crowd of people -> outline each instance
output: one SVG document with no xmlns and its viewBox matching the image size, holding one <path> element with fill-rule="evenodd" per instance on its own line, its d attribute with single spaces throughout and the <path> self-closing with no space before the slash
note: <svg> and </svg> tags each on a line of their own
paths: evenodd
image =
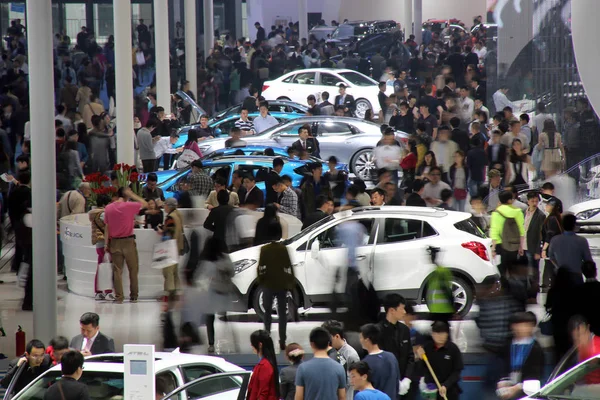
<svg viewBox="0 0 600 400">
<path fill-rule="evenodd" d="M 268 35 L 258 22 L 256 41 L 228 37 L 216 43 L 198 69 L 198 89 L 177 78 L 174 84 L 200 103 L 208 113 L 200 118 L 200 126 L 190 130 L 182 152 L 193 153 L 189 175 L 180 181 L 174 198 L 165 199 L 154 171 L 171 166 L 178 128 L 190 122 L 190 106 L 174 96 L 174 113 L 168 116 L 157 102 L 152 79 L 145 79 L 153 62 L 151 30 L 140 20 L 133 57 L 137 86 L 148 82 L 151 88 L 135 98 L 135 129 L 139 166 L 148 176 L 141 196 L 113 181 L 115 195 L 97 197 L 92 211 L 89 184 L 83 180 L 88 173 L 110 171 L 117 162 L 114 117 L 107 100 L 114 97 L 114 39 L 101 48 L 84 27 L 71 50 L 70 38 L 57 34 L 55 45 L 57 192 L 58 217 L 88 211 L 99 266 L 109 252 L 113 263 L 113 288 L 95 287 L 96 299 L 123 303 L 125 297 L 121 277 L 125 261 L 130 274 L 130 302 L 138 302 L 138 256 L 133 229 L 138 226 L 156 230 L 161 237 L 176 240 L 179 254 L 190 253 L 181 284 L 177 264 L 163 270 L 167 314 L 180 299 L 187 329 L 206 323 L 209 353 L 215 352 L 215 319 L 231 296 L 234 267 L 226 253 L 262 243 L 258 274 L 268 311 L 276 298 L 280 315 L 285 315 L 289 292 L 294 290 L 293 268 L 282 239 L 281 214 L 297 217 L 306 228 L 335 211 L 364 206 L 402 205 L 471 212 L 478 227 L 491 237 L 502 283 L 486 282 L 479 288 L 480 314 L 477 321 L 487 352 L 500 368 L 489 375 L 491 390 L 506 400 L 521 396 L 524 379 L 542 379 L 543 355 L 533 333 L 538 321 L 525 307 L 537 301 L 539 291 L 546 291 L 557 360 L 574 344 L 580 347 L 580 359 L 590 356 L 588 336 L 600 329 L 594 309 L 582 309 L 582 304 L 596 304 L 596 270 L 587 241 L 576 234 L 576 218 L 566 212 L 567 200 L 557 198 L 553 181 L 558 173 L 586 158 L 591 109 L 584 98 L 561 114 L 549 113 L 541 101 L 533 118 L 508 99 L 509 88 L 501 83 L 491 97 L 487 95 L 485 70 L 481 68 L 486 56 L 485 31 L 472 35 L 461 33 L 445 42 L 427 27 L 420 45 L 411 37 L 370 57 L 345 50 L 336 64 L 331 59 L 341 52 L 335 45 L 311 38 L 298 38 L 296 25 L 273 27 Z M 385 317 L 380 321 L 329 321 L 309 334 L 314 358 L 302 364 L 304 349 L 286 339 L 286 318 L 279 318 L 279 346 L 293 365 L 279 374 L 271 331 L 271 313 L 264 314 L 265 330 L 254 332 L 249 341 L 261 359 L 249 385 L 249 398 L 355 398 L 359 399 L 412 398 L 419 392 L 435 391 L 451 400 L 459 398 L 462 355 L 450 339 L 450 325 L 444 319 L 433 322 L 431 337 L 424 337 L 410 326 L 416 315 L 400 295 L 388 295 L 383 302 Z M 374 189 L 336 169 L 338 160 L 331 156 L 326 174 L 320 162 L 311 162 L 299 188 L 292 185 L 292 177 L 280 174 L 286 160 L 274 156 L 264 194 L 256 185 L 257 176 L 234 173 L 231 182 L 222 169 L 209 176 L 204 171 L 198 142 L 216 136 L 207 123 L 217 110 L 242 102 L 241 118 L 230 132 L 229 148 L 239 145 L 245 135 L 253 135 L 276 123 L 260 95 L 263 82 L 291 70 L 318 67 L 355 69 L 379 82 L 380 115 L 367 112 L 365 118 L 381 124 L 382 139 L 373 152 L 376 172 Z M 12 270 L 18 271 L 22 263 L 31 264 L 31 199 L 29 159 L 31 152 L 28 107 L 25 27 L 11 23 L 8 51 L 1 64 L 0 172 L 7 173 L 7 183 L 1 182 L 2 198 L 17 238 Z M 52 355 L 67 348 L 59 337 L 47 358 L 44 343 L 33 341 L 2 382 L 3 387 L 26 362 L 28 373 L 20 375 L 24 385 L 52 362 Z M 64 375 L 77 381 L 82 363 L 78 351 L 95 354 L 91 346 L 97 345 L 98 319 L 82 317 L 82 338 L 69 346 L 78 352 L 65 352 Z M 307 97 L 310 115 L 354 116 L 354 100 L 342 85 L 332 104 L 327 93 Z M 192 208 L 197 196 L 210 212 L 203 226 L 214 234 L 204 246 L 194 234 L 189 244 L 183 233 L 183 219 L 177 208 Z M 290 157 L 321 156 L 318 138 L 304 125 L 289 150 Z M 24 311 L 33 309 L 31 268 L 25 280 Z M 347 225 L 339 232 L 350 249 L 359 227 Z M 255 229 L 249 229 L 245 210 L 265 210 Z M 348 255 L 348 285 L 357 284 L 356 260 Z M 359 332 L 359 342 L 352 347 L 345 341 L 347 331 Z M 367 309 L 347 301 L 357 320 Z M 527 205 L 519 200 L 519 191 L 534 186 L 540 190 L 527 192 Z M 402 62 L 400 46 L 407 46 L 412 53 L 408 63 Z M 185 55 L 174 52 L 171 62 L 182 68 Z M 438 375 L 439 387 L 424 364 L 426 357 Z M 197 308 L 199 291 L 210 298 Z M 261 115 L 251 121 L 246 114 L 260 110 Z M 405 142 L 398 141 L 398 130 L 408 134 Z M 540 261 L 544 260 L 544 276 L 540 276 Z M 209 276 L 210 285 L 198 287 Z"/>
</svg>

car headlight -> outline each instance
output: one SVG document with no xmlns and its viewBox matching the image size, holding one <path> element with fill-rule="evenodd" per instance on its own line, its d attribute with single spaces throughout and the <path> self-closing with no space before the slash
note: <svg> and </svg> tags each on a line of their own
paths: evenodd
<svg viewBox="0 0 600 400">
<path fill-rule="evenodd" d="M 234 271 L 237 275 L 238 274 L 256 264 L 257 261 L 252 259 L 242 259 L 244 260 L 240 260 L 233 263 L 234 267 Z"/>
<path fill-rule="evenodd" d="M 587 220 L 593 217 L 599 213 L 600 213 L 600 208 L 595 208 L 589 210 L 583 211 L 577 214 L 576 215 L 576 219 L 581 220 Z"/>
</svg>

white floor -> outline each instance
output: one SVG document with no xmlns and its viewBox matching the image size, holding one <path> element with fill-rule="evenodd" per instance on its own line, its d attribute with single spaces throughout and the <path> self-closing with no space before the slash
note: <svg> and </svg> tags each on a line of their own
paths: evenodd
<svg viewBox="0 0 600 400">
<path fill-rule="evenodd" d="M 58 334 L 69 338 L 80 333 L 78 321 L 81 314 L 89 311 L 99 313 L 102 332 L 114 338 L 117 351 L 121 351 L 124 344 L 131 343 L 155 344 L 158 350 L 162 348 L 161 312 L 160 302 L 152 301 L 142 301 L 136 304 L 126 303 L 119 305 L 108 302 L 101 302 L 66 292 L 66 282 L 58 279 Z M 11 268 L 7 266 L 0 274 L 0 280 L 5 281 L 0 286 L 0 311 L 1 323 L 8 336 L 0 338 L 0 353 L 4 353 L 9 359 L 15 356 L 15 333 L 19 324 L 25 330 L 28 340 L 33 339 L 33 312 L 25 312 L 20 309 L 23 292 L 16 284 L 16 277 L 13 273 L 5 272 Z M 219 320 L 216 324 L 216 351 L 223 354 L 236 352 L 233 345 L 234 339 L 238 343 L 239 352 L 247 354 L 251 353 L 249 337 L 252 332 L 263 327 L 252 311 L 247 314 L 234 314 L 230 316 L 228 324 Z M 309 349 L 308 336 L 311 329 L 332 317 L 327 311 L 319 308 L 306 311 L 300 323 L 288 323 L 287 343 L 296 342 Z M 476 352 L 481 348 L 478 330 L 473 319 L 477 312 L 476 305 L 466 320 L 453 322 L 453 336 L 463 351 Z M 418 330 L 427 330 L 429 322 L 419 320 Z M 542 306 L 530 307 L 539 317 L 543 316 Z M 278 339 L 278 329 L 276 321 L 272 328 L 273 338 Z M 205 329 L 200 329 L 205 340 Z"/>
</svg>

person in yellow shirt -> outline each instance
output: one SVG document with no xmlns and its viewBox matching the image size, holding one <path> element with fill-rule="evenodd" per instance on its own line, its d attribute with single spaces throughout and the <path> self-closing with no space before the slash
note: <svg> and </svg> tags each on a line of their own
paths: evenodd
<svg viewBox="0 0 600 400">
<path fill-rule="evenodd" d="M 508 191 L 502 191 L 499 195 L 500 204 L 492 214 L 490 222 L 490 237 L 493 242 L 492 249 L 494 258 L 496 254 L 500 256 L 500 261 L 498 268 L 502 276 L 504 276 L 511 264 L 524 254 L 524 243 L 525 239 L 524 218 L 523 212 L 518 208 L 512 206 L 513 198 L 512 192 Z"/>
</svg>

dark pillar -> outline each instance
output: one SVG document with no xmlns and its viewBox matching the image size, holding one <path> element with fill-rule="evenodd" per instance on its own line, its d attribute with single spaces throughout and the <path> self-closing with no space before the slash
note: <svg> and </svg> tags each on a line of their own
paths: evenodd
<svg viewBox="0 0 600 400">
<path fill-rule="evenodd" d="M 86 26 L 89 32 L 90 31 L 94 31 L 95 34 L 94 12 L 94 4 L 93 0 L 86 0 L 85 5 L 86 3 Z"/>
<path fill-rule="evenodd" d="M 65 8 L 64 1 L 60 0 L 58 0 L 57 3 L 58 8 L 58 12 L 59 32 L 61 35 L 65 33 Z"/>
</svg>

